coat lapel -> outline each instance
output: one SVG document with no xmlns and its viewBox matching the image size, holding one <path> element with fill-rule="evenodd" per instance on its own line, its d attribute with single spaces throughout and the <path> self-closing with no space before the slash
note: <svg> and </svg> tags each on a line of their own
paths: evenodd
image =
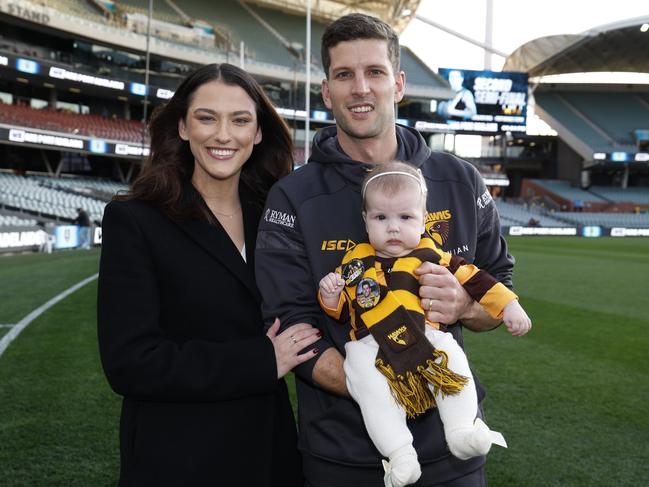
<svg viewBox="0 0 649 487">
<path fill-rule="evenodd" d="M 242 202 L 244 229 L 244 235 L 247 261 L 244 261 L 239 251 L 219 222 L 211 224 L 201 219 L 193 218 L 174 221 L 185 233 L 211 256 L 225 267 L 246 286 L 256 300 L 260 303 L 261 297 L 254 279 L 254 254 L 258 221 L 258 212 Z M 200 197 L 197 192 L 194 196 Z"/>
<path fill-rule="evenodd" d="M 242 202 L 244 225 L 244 232 L 246 256 L 246 263 L 251 270 L 254 278 L 254 261 L 257 235 L 260 217 L 260 213 L 251 206 L 246 203 Z"/>
</svg>

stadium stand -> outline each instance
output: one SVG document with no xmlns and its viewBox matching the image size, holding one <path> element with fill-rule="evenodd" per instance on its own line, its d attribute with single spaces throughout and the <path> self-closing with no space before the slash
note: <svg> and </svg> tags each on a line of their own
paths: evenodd
<svg viewBox="0 0 649 487">
<path fill-rule="evenodd" d="M 633 136 L 634 130 L 649 127 L 649 104 L 638 93 L 549 91 L 536 93 L 536 102 L 548 114 L 553 118 L 559 121 L 564 128 L 583 141 L 595 152 L 625 151 L 633 152 L 637 149 Z"/>
<path fill-rule="evenodd" d="M 589 186 L 589 192 L 600 197 L 612 202 L 627 203 L 632 203 L 644 205 L 649 205 L 649 187 L 629 187 L 625 188 L 606 186 Z"/>
<path fill-rule="evenodd" d="M 155 2 L 155 7 L 152 13 L 153 18 L 165 22 L 174 23 L 180 25 L 184 25 L 184 20 L 174 9 L 170 7 L 166 1 L 163 0 Z M 148 16 L 148 0 L 128 0 L 124 1 L 116 2 L 117 9 L 116 13 L 118 16 L 130 13 L 135 13 Z"/>
<path fill-rule="evenodd" d="M 523 181 L 521 196 L 529 201 L 541 201 L 549 209 L 560 212 L 599 212 L 604 220 L 607 213 L 620 214 L 631 214 L 649 210 L 649 187 L 639 187 L 623 188 L 608 186 L 592 186 L 587 189 L 583 189 L 571 185 L 570 181 L 558 180 L 527 179 Z"/>
<path fill-rule="evenodd" d="M 580 201 L 585 203 L 596 202 L 603 202 L 607 200 L 589 191 L 576 187 L 571 186 L 570 182 L 561 180 L 551 180 L 533 179 L 530 181 L 553 193 L 560 198 L 571 201 Z"/>
<path fill-rule="evenodd" d="M 604 131 L 613 142 L 616 147 L 629 146 L 630 151 L 635 148 L 635 142 L 632 135 L 634 130 L 649 127 L 649 105 L 636 93 L 617 93 L 612 97 L 611 93 L 601 92 L 564 92 L 563 95 L 568 101 L 573 106 Z"/>
<path fill-rule="evenodd" d="M 3 75 L 2 99 L 12 104 L 0 105 L 1 128 L 30 127 L 73 138 L 78 135 L 114 142 L 141 144 L 143 102 L 130 83 L 143 83 L 145 62 L 141 19 L 148 14 L 148 0 L 118 0 L 111 15 L 95 0 L 34 0 L 33 5 L 44 5 L 64 14 L 47 31 L 23 21 L 13 24 L 8 13 L 1 18 L 0 50 L 9 62 L 0 68 Z M 557 122 L 558 138 L 543 141 L 520 134 L 495 136 L 499 152 L 472 160 L 489 183 L 504 225 L 534 225 L 556 227 L 592 224 L 598 220 L 594 210 L 602 211 L 599 224 L 643 226 L 644 216 L 633 213 L 649 210 L 649 189 L 646 175 L 636 176 L 633 169 L 623 178 L 614 178 L 619 187 L 608 186 L 602 173 L 591 187 L 579 177 L 585 169 L 597 171 L 594 153 L 638 152 L 637 130 L 649 130 L 649 90 L 641 87 L 601 87 L 539 83 L 534 90 L 538 112 Z M 304 100 L 304 13 L 295 2 L 219 0 L 207 8 L 204 0 L 158 0 L 152 17 L 166 33 L 154 30 L 151 46 L 149 86 L 171 93 L 187 70 L 206 62 L 239 62 L 239 45 L 243 40 L 246 68 L 257 77 L 292 126 L 295 135 L 298 166 L 304 158 L 302 105 Z M 0 178 L 0 206 L 22 209 L 36 217 L 3 213 L 4 221 L 11 217 L 34 222 L 33 218 L 71 220 L 79 206 L 86 208 L 94 220 L 100 220 L 105 201 L 127 185 L 95 178 L 59 176 L 60 170 L 132 180 L 141 154 L 136 151 L 119 153 L 111 146 L 104 152 L 86 149 L 77 153 L 58 148 L 8 142 L 4 147 L 2 167 L 35 171 L 50 171 L 50 175 L 28 173 L 26 178 L 3 173 Z M 443 100 L 453 96 L 448 84 L 407 48 L 402 46 L 401 63 L 408 76 L 406 99 L 399 107 L 398 117 L 408 123 L 430 120 L 432 100 Z M 564 63 L 579 62 L 592 69 L 598 63 L 586 57 L 589 45 L 601 45 L 609 30 L 603 29 L 593 34 L 564 38 L 550 57 L 509 56 L 510 69 L 527 72 L 531 76 L 569 70 Z M 311 110 L 324 111 L 318 87 L 322 74 L 319 64 L 320 39 L 326 23 L 335 13 L 313 15 L 311 58 L 314 64 L 311 91 Z M 125 88 L 119 92 L 48 76 L 48 67 L 56 63 L 69 71 L 121 81 Z M 208 33 L 213 28 L 212 44 L 196 44 L 176 32 L 191 32 L 203 26 Z M 21 56 L 42 62 L 39 74 L 19 70 L 14 61 Z M 59 106 L 77 102 L 90 115 L 33 106 Z M 358 8 L 358 2 L 340 0 L 341 12 Z M 166 97 L 150 97 L 149 115 Z M 331 123 L 314 114 L 311 128 Z M 402 12 L 393 12 L 392 24 L 404 23 Z M 129 14 L 141 20 L 137 28 L 127 21 Z M 633 58 L 625 51 L 619 54 L 630 66 Z M 582 156 L 576 161 L 561 144 Z M 615 42 L 631 42 L 618 35 Z M 507 194 L 506 202 L 496 196 Z M 313 9 L 323 8 L 318 1 Z"/>
<path fill-rule="evenodd" d="M 18 41 L 14 39 L 9 39 L 0 34 L 0 49 L 10 53 L 28 56 L 43 59 L 54 58 L 54 52 L 41 46 Z"/>
<path fill-rule="evenodd" d="M 564 98 L 558 93 L 544 93 L 540 92 L 535 95 L 537 109 L 545 110 L 545 118 L 552 118 L 552 126 L 559 127 L 559 133 L 565 137 L 571 135 L 586 144 L 591 152 L 598 151 L 604 151 L 612 146 L 611 141 L 606 139 L 606 135 L 580 112 L 579 112 Z"/>
<path fill-rule="evenodd" d="M 278 11 L 251 5 L 249 7 L 251 12 L 255 14 L 269 25 L 274 30 L 284 38 L 289 47 L 293 45 L 294 55 L 300 56 L 300 60 L 304 61 L 304 47 L 306 32 L 304 18 L 293 15 L 288 15 Z M 311 62 L 317 66 L 320 66 L 320 40 L 325 28 L 323 24 L 313 21 L 311 28 Z"/>
<path fill-rule="evenodd" d="M 495 199 L 496 204 L 501 221 L 502 226 L 515 225 L 528 225 L 532 220 L 535 221 L 535 225 L 547 227 L 561 227 L 568 226 L 567 222 L 542 213 L 539 210 L 533 211 L 529 209 L 524 205 L 507 202 L 500 199 Z"/>
<path fill-rule="evenodd" d="M 608 227 L 620 227 L 643 228 L 649 228 L 649 213 L 642 214 L 624 213 L 590 212 L 562 212 L 556 213 L 556 217 L 574 225 L 600 225 Z"/>
<path fill-rule="evenodd" d="M 99 9 L 93 6 L 91 2 L 86 1 L 68 0 L 37 0 L 41 5 L 60 11 L 60 12 L 74 17 L 78 17 L 97 22 L 106 22 L 106 18 L 101 14 Z"/>
<path fill-rule="evenodd" d="M 231 0 L 221 0 L 216 9 L 206 9 L 204 3 L 199 0 L 185 0 L 182 4 L 183 10 L 193 18 L 198 18 L 209 23 L 219 25 L 232 41 L 232 45 L 238 49 L 240 41 L 244 40 L 254 59 L 279 65 L 288 68 L 294 67 L 294 59 L 288 53 L 278 38 L 271 33 L 238 2 Z"/>
<path fill-rule="evenodd" d="M 37 128 L 53 131 L 91 136 L 121 141 L 141 142 L 143 133 L 141 121 L 107 118 L 96 115 L 84 115 L 68 111 L 53 110 L 49 108 L 36 109 L 20 104 L 10 105 L 0 103 L 0 123 L 26 127 Z"/>
<path fill-rule="evenodd" d="M 526 72 L 536 83 L 534 93 L 537 113 L 557 131 L 561 140 L 581 158 L 566 163 L 584 168 L 618 162 L 646 162 L 649 158 L 646 148 L 642 150 L 634 131 L 649 129 L 649 88 L 645 85 L 632 83 L 602 83 L 602 76 L 596 84 L 566 78 L 575 73 L 582 75 L 581 79 L 586 80 L 588 74 L 613 72 L 620 73 L 648 73 L 649 69 L 646 53 L 646 34 L 640 27 L 649 22 L 649 16 L 621 20 L 589 29 L 579 34 L 546 36 L 525 43 L 508 56 L 503 69 Z"/>
<path fill-rule="evenodd" d="M 127 189 L 128 185 L 114 181 L 102 179 L 75 176 L 73 177 L 59 177 L 40 175 L 34 175 L 33 178 L 39 181 L 61 188 L 76 190 L 92 190 L 102 192 L 111 196 L 115 194 L 119 191 Z"/>
<path fill-rule="evenodd" d="M 31 176 L 43 186 L 61 190 L 69 193 L 87 196 L 107 202 L 116 194 L 128 190 L 128 185 L 110 180 L 82 177 L 60 177 L 40 175 Z"/>
<path fill-rule="evenodd" d="M 37 225 L 37 220 L 31 219 L 22 218 L 12 215 L 8 215 L 0 214 L 0 227 L 6 227 L 33 226 Z"/>
<path fill-rule="evenodd" d="M 92 221 L 101 221 L 106 202 L 97 199 L 70 193 L 57 189 L 44 186 L 37 178 L 19 176 L 6 173 L 0 173 L 0 187 L 2 191 L 0 195 L 0 204 L 10 209 L 16 209 L 25 210 L 33 214 L 63 219 L 70 221 L 76 217 L 78 208 L 85 208 Z"/>
</svg>

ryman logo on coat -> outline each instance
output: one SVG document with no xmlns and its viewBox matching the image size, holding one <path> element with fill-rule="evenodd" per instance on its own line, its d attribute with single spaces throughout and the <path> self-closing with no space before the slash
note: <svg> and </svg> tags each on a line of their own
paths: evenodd
<svg viewBox="0 0 649 487">
<path fill-rule="evenodd" d="M 269 208 L 265 211 L 264 220 L 270 223 L 278 224 L 290 228 L 294 228 L 296 217 L 295 215 L 289 214 L 281 211 L 275 210 Z"/>
</svg>

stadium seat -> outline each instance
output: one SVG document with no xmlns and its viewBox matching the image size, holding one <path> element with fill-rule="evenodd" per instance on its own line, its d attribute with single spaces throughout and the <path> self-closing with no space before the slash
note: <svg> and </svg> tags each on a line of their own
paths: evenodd
<svg viewBox="0 0 649 487">
<path fill-rule="evenodd" d="M 84 115 L 72 112 L 54 110 L 50 108 L 36 109 L 27 106 L 15 104 L 16 105 L 0 104 L 0 122 L 13 125 L 64 133 L 76 134 L 105 139 L 135 143 L 140 143 L 142 139 L 143 127 L 141 121 L 107 118 L 96 115 Z M 148 142 L 148 135 L 145 140 Z"/>
<path fill-rule="evenodd" d="M 590 186 L 589 191 L 610 201 L 620 203 L 633 203 L 641 205 L 649 205 L 649 187 L 632 187 L 624 188 L 608 186 Z"/>
<path fill-rule="evenodd" d="M 101 221 L 107 200 L 118 191 L 126 189 L 125 185 L 110 181 L 88 178 L 57 178 L 49 176 L 31 176 L 23 177 L 12 174 L 0 172 L 0 204 L 9 208 L 24 210 L 49 217 L 69 219 L 74 219 L 77 215 L 77 208 L 84 208 L 88 213 L 92 221 Z M 80 194 L 84 189 L 87 193 L 93 191 L 102 193 L 103 199 Z"/>
<path fill-rule="evenodd" d="M 599 225 L 609 227 L 649 228 L 649 213 L 642 214 L 624 213 L 588 212 L 559 212 L 555 214 L 557 218 L 561 218 L 575 225 Z"/>
<path fill-rule="evenodd" d="M 571 201 L 581 201 L 585 203 L 590 202 L 605 202 L 606 200 L 600 196 L 591 192 L 570 185 L 569 181 L 555 180 L 533 179 L 531 181 L 537 185 L 555 194 L 561 198 Z"/>
<path fill-rule="evenodd" d="M 532 211 L 523 205 L 506 202 L 499 199 L 495 199 L 496 204 L 502 225 L 506 226 L 510 225 L 527 225 L 533 218 L 540 226 L 549 227 L 564 227 L 569 225 L 565 222 L 557 219 L 551 216 L 542 213 L 538 211 Z"/>
</svg>

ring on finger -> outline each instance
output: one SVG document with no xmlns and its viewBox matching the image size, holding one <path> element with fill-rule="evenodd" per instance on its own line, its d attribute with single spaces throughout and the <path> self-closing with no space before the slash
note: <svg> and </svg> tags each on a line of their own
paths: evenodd
<svg viewBox="0 0 649 487">
<path fill-rule="evenodd" d="M 295 345 L 297 342 L 297 341 L 293 335 L 291 335 L 290 338 L 293 342 Z"/>
<path fill-rule="evenodd" d="M 431 311 L 432 305 L 432 299 L 429 298 L 428 303 L 427 311 Z"/>
</svg>

